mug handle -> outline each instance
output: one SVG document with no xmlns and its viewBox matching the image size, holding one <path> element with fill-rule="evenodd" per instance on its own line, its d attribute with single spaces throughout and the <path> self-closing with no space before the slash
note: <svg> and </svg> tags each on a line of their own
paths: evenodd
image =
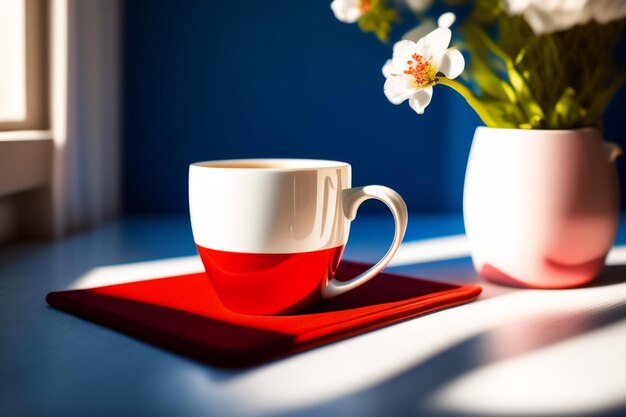
<svg viewBox="0 0 626 417">
<path fill-rule="evenodd" d="M 347 281 L 338 281 L 334 279 L 329 279 L 322 290 L 322 298 L 327 299 L 346 292 L 357 287 L 366 282 L 378 274 L 383 268 L 387 266 L 397 251 L 405 234 L 408 222 L 408 213 L 406 205 L 401 196 L 396 192 L 388 187 L 377 185 L 369 185 L 371 186 L 359 187 L 343 190 L 343 207 L 344 215 L 351 221 L 355 219 L 358 208 L 365 201 L 369 199 L 376 199 L 381 201 L 386 204 L 393 214 L 395 223 L 395 232 L 393 241 L 387 253 L 373 266 L 363 273 Z"/>
</svg>

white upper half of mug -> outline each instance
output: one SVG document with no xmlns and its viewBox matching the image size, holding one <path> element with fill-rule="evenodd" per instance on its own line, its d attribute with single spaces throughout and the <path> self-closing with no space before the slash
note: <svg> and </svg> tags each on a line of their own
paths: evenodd
<svg viewBox="0 0 626 417">
<path fill-rule="evenodd" d="M 347 163 L 335 161 L 299 159 L 246 159 L 200 162 L 189 165 L 189 199 L 191 223 L 196 244 L 206 248 L 223 251 L 245 253 L 303 253 L 346 245 L 350 222 L 343 213 L 343 190 L 351 187 L 351 167 Z"/>
</svg>

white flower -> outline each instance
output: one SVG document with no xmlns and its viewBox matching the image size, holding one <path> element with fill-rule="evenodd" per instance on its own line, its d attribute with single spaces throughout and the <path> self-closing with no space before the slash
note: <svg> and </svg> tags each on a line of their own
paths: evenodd
<svg viewBox="0 0 626 417">
<path fill-rule="evenodd" d="M 588 5 L 591 14 L 597 23 L 604 24 L 626 17 L 626 0 L 589 0 Z"/>
<path fill-rule="evenodd" d="M 402 39 L 405 40 L 410 40 L 416 42 L 427 35 L 438 27 L 449 29 L 456 20 L 455 14 L 451 12 L 448 12 L 441 15 L 438 19 L 436 26 L 433 18 L 423 19 L 422 23 L 413 29 L 405 33 Z M 382 69 L 383 75 L 387 78 L 391 74 L 392 60 L 387 60 Z"/>
<path fill-rule="evenodd" d="M 574 26 L 588 23 L 593 20 L 599 23 L 604 24 L 626 17 L 626 0 L 504 0 L 506 11 L 511 15 L 522 15 L 536 34 L 540 35 L 568 29 Z"/>
<path fill-rule="evenodd" d="M 453 79 L 459 76 L 463 71 L 465 63 L 462 53 L 455 49 L 448 49 L 451 38 L 451 31 L 447 28 L 438 28 L 416 42 L 409 40 L 401 40 L 394 45 L 392 59 L 383 66 L 383 73 L 387 79 L 384 85 L 384 93 L 390 102 L 397 105 L 408 99 L 410 107 L 419 114 L 422 114 L 432 99 L 433 87 L 441 77 Z"/>
<path fill-rule="evenodd" d="M 371 0 L 333 0 L 330 6 L 336 18 L 340 21 L 346 23 L 354 23 L 365 13 L 371 8 Z"/>
<path fill-rule="evenodd" d="M 433 2 L 433 0 L 406 0 L 406 3 L 409 8 L 413 11 L 418 13 L 422 13 L 423 12 L 430 7 Z"/>
</svg>

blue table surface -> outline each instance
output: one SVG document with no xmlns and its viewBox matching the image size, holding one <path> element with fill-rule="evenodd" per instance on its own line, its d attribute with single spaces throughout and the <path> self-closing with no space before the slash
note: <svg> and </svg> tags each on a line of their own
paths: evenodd
<svg viewBox="0 0 626 417">
<path fill-rule="evenodd" d="M 477 276 L 467 255 L 453 250 L 464 232 L 462 217 L 457 214 L 412 214 L 405 240 L 404 255 L 434 245 L 440 237 L 450 237 L 450 251 L 446 252 L 447 239 L 443 239 L 443 255 L 399 262 L 391 270 L 433 279 L 461 283 L 480 283 L 485 293 L 475 302 L 421 317 L 248 370 L 230 371 L 210 367 L 46 306 L 45 294 L 116 274 L 143 274 L 147 280 L 155 270 L 175 271 L 194 261 L 196 253 L 187 217 L 156 216 L 128 217 L 56 242 L 19 242 L 0 248 L 0 416 L 75 416 L 148 415 L 152 416 L 343 415 L 626 415 L 626 288 L 626 228 L 623 215 L 607 279 L 581 289 L 550 291 L 514 289 L 489 283 Z M 362 215 L 353 223 L 345 258 L 373 262 L 385 252 L 393 234 L 393 219 L 384 215 Z"/>
</svg>

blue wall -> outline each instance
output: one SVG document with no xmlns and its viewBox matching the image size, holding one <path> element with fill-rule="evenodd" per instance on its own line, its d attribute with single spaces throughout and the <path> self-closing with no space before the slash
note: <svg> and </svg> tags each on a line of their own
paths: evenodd
<svg viewBox="0 0 626 417">
<path fill-rule="evenodd" d="M 334 18 L 326 1 L 227 1 L 131 0 L 125 6 L 125 78 L 124 199 L 126 212 L 187 212 L 187 169 L 190 162 L 213 159 L 259 157 L 301 157 L 345 160 L 353 165 L 353 185 L 385 184 L 403 194 L 411 211 L 460 211 L 464 170 L 474 128 L 480 122 L 461 99 L 444 87 L 436 88 L 433 102 L 424 116 L 417 116 L 406 104 L 395 107 L 384 98 L 381 66 L 390 55 L 390 46 L 381 44 L 372 35 L 364 35 L 353 25 L 342 24 Z M 624 143 L 623 121 L 626 94 L 622 91 L 609 113 L 607 137 Z M 373 204 L 366 207 L 375 210 L 381 206 Z"/>
</svg>

